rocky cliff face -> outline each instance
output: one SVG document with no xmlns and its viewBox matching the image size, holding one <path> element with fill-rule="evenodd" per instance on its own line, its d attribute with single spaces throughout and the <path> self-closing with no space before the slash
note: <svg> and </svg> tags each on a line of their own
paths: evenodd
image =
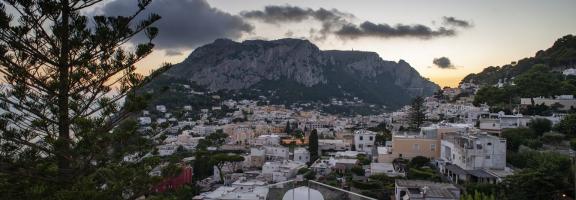
<svg viewBox="0 0 576 200">
<path fill-rule="evenodd" d="M 305 91 L 312 88 L 326 91 L 330 91 L 325 98 L 339 97 L 348 95 L 357 96 L 364 99 L 375 99 L 373 103 L 390 104 L 402 104 L 414 96 L 419 95 L 429 95 L 440 88 L 437 85 L 421 77 L 418 72 L 403 60 L 396 62 L 382 60 L 375 52 L 345 51 L 322 51 L 313 44 L 306 40 L 292 39 L 283 39 L 271 41 L 253 40 L 240 43 L 224 39 L 218 39 L 214 43 L 206 45 L 195 50 L 186 60 L 167 71 L 165 75 L 175 78 L 193 81 L 215 91 L 224 89 L 231 90 L 239 90 L 257 87 L 264 87 L 269 90 L 298 90 L 304 99 L 307 95 Z M 262 83 L 275 83 L 284 88 L 273 88 Z M 363 97 L 365 95 L 378 97 Z"/>
</svg>

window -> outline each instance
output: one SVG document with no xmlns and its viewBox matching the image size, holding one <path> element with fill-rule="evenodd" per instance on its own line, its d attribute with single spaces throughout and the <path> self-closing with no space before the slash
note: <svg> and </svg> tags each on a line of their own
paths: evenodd
<svg viewBox="0 0 576 200">
<path fill-rule="evenodd" d="M 482 144 L 475 144 L 478 146 L 475 148 L 480 149 L 482 149 L 482 147 L 483 149 Z"/>
<path fill-rule="evenodd" d="M 489 159 L 490 159 L 490 155 L 489 155 L 484 158 Z"/>
<path fill-rule="evenodd" d="M 436 149 L 436 144 L 430 144 L 430 149 L 433 153 Z"/>
<path fill-rule="evenodd" d="M 359 136 L 359 140 L 363 140 L 363 136 Z"/>
<path fill-rule="evenodd" d="M 373 136 L 370 136 L 369 139 L 369 141 L 373 141 Z"/>
<path fill-rule="evenodd" d="M 419 152 L 420 150 L 420 145 L 418 144 L 413 144 L 413 151 L 415 151 Z"/>
<path fill-rule="evenodd" d="M 489 142 L 489 143 L 486 144 L 489 146 L 491 146 L 493 144 Z"/>
</svg>

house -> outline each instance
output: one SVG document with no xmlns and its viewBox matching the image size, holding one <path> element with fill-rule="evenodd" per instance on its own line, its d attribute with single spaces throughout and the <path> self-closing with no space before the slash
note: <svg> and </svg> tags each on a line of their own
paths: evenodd
<svg viewBox="0 0 576 200">
<path fill-rule="evenodd" d="M 427 127 L 422 127 L 420 132 L 411 132 L 405 131 L 401 132 L 397 131 L 393 133 L 392 140 L 392 147 L 382 151 L 378 158 L 383 162 L 390 162 L 396 158 L 404 158 L 411 159 L 417 156 L 423 156 L 432 159 L 436 159 L 440 157 L 440 141 L 444 134 L 452 132 L 460 132 L 468 130 L 471 126 L 467 124 L 458 124 L 440 123 L 442 124 L 437 124 Z"/>
<path fill-rule="evenodd" d="M 351 150 L 351 145 L 348 143 L 344 142 L 344 140 L 337 140 L 329 139 L 331 140 L 325 139 L 327 140 L 320 139 L 322 140 L 318 140 L 319 148 L 319 149 L 321 152 L 330 151 L 344 151 Z"/>
<path fill-rule="evenodd" d="M 526 117 L 521 114 L 507 115 L 502 111 L 498 113 L 494 113 L 484 114 L 480 116 L 479 125 L 480 130 L 492 134 L 497 135 L 501 135 L 502 130 L 512 128 L 526 127 L 528 123 L 531 119 L 530 117 Z"/>
<path fill-rule="evenodd" d="M 279 145 L 281 139 L 279 135 L 269 134 L 271 135 L 261 135 L 254 139 L 254 140 L 252 143 L 252 145 Z"/>
<path fill-rule="evenodd" d="M 138 120 L 139 125 L 143 126 L 150 125 L 152 121 L 153 120 L 149 117 L 139 117 Z"/>
<path fill-rule="evenodd" d="M 264 146 L 265 152 L 265 156 L 267 161 L 285 160 L 289 159 L 289 148 L 287 147 L 276 145 L 278 146 Z"/>
<path fill-rule="evenodd" d="M 520 98 L 521 102 L 520 103 L 522 107 L 526 107 L 532 105 L 539 105 L 543 104 L 549 107 L 556 107 L 560 110 L 566 111 L 572 109 L 576 108 L 576 99 L 572 96 L 574 95 L 561 95 L 554 98 L 534 97 L 536 98 Z"/>
<path fill-rule="evenodd" d="M 245 161 L 245 166 L 249 168 L 257 168 L 262 167 L 266 159 L 266 151 L 264 148 L 260 147 L 252 147 L 250 150 L 250 154 Z"/>
<path fill-rule="evenodd" d="M 356 151 L 362 151 L 369 155 L 372 155 L 374 150 L 374 145 L 376 136 L 376 132 L 370 131 L 363 129 L 355 131 L 354 136 L 354 143 Z"/>
<path fill-rule="evenodd" d="M 446 183 L 442 183 L 427 181 L 419 180 L 415 180 L 395 179 L 395 199 L 400 200 L 460 200 L 461 193 L 459 188 L 454 185 Z"/>
<path fill-rule="evenodd" d="M 355 166 L 358 165 L 358 160 L 356 159 L 352 159 L 340 158 L 336 159 L 332 157 L 329 160 L 330 165 L 331 165 L 333 170 L 343 173 L 351 169 Z"/>
<path fill-rule="evenodd" d="M 162 105 L 156 105 L 156 110 L 160 112 L 165 113 L 167 111 L 166 106 Z"/>
<path fill-rule="evenodd" d="M 266 200 L 269 190 L 266 186 L 264 182 L 255 180 L 249 180 L 241 179 L 231 184 L 231 186 L 219 186 L 216 190 L 209 192 L 203 193 L 192 198 L 195 200 Z"/>
<path fill-rule="evenodd" d="M 369 169 L 370 174 L 366 176 L 369 176 L 379 174 L 385 174 L 389 177 L 396 177 L 401 176 L 401 177 L 405 176 L 405 173 L 399 172 L 399 171 L 395 169 L 394 165 L 391 163 L 374 163 L 374 162 L 370 164 L 370 171 Z"/>
<path fill-rule="evenodd" d="M 294 150 L 293 159 L 295 161 L 299 162 L 306 163 L 310 162 L 310 152 L 304 148 L 298 148 Z"/>
<path fill-rule="evenodd" d="M 315 172 L 320 175 L 325 176 L 331 173 L 332 172 L 331 167 L 329 160 L 325 159 L 319 159 L 311 165 L 311 169 Z"/>
<path fill-rule="evenodd" d="M 291 178 L 295 177 L 299 169 L 305 167 L 304 163 L 297 162 L 289 160 L 284 160 L 282 161 L 266 162 L 262 167 L 262 175 L 264 179 L 270 182 L 278 182 L 285 181 Z"/>
<path fill-rule="evenodd" d="M 393 161 L 395 157 L 392 156 L 391 146 L 389 147 L 377 147 L 377 162 L 380 163 L 389 163 L 393 162 Z"/>
<path fill-rule="evenodd" d="M 192 182 L 192 180 L 193 172 L 192 167 L 186 165 L 182 167 L 181 172 L 178 176 L 166 179 L 159 183 L 158 185 L 154 186 L 152 190 L 155 192 L 164 192 L 167 190 L 174 190 L 179 188 L 184 185 Z"/>
<path fill-rule="evenodd" d="M 446 135 L 441 144 L 441 158 L 439 164 L 440 171 L 456 183 L 463 182 L 495 183 L 502 178 L 489 171 L 506 171 L 506 139 L 484 133 L 469 133 L 451 133 Z"/>
</svg>

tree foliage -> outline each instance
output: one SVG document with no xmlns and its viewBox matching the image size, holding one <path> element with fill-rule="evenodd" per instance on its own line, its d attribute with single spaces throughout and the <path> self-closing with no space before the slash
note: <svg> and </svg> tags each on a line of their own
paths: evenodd
<svg viewBox="0 0 576 200">
<path fill-rule="evenodd" d="M 535 118 L 537 119 L 532 119 L 528 124 L 528 125 L 536 134 L 540 136 L 544 134 L 545 133 L 550 131 L 552 127 L 552 123 L 550 120 L 543 118 Z"/>
<path fill-rule="evenodd" d="M 225 165 L 244 161 L 244 157 L 241 156 L 236 154 L 219 153 L 212 156 L 211 157 L 209 162 L 217 168 L 219 172 L 221 182 L 224 182 L 224 175 L 222 170 L 224 166 Z"/>
<path fill-rule="evenodd" d="M 412 100 L 411 106 L 409 112 L 409 124 L 411 129 L 415 130 L 419 130 L 426 118 L 425 112 L 426 108 L 424 104 L 424 98 L 420 96 L 418 96 Z"/>
<path fill-rule="evenodd" d="M 318 137 L 317 130 L 315 129 L 313 130 L 312 130 L 309 136 L 309 142 L 310 160 L 312 162 L 316 161 L 319 157 L 318 141 Z"/>
<path fill-rule="evenodd" d="M 519 167 L 521 169 L 516 171 L 514 175 L 507 176 L 503 183 L 507 199 L 550 199 L 554 196 L 558 196 L 561 194 L 572 194 L 573 170 L 571 170 L 571 162 L 570 157 L 550 152 L 540 152 L 528 149 L 523 149 L 517 154 L 520 158 L 516 159 L 515 167 Z"/>
<path fill-rule="evenodd" d="M 560 121 L 560 123 L 556 125 L 555 130 L 557 130 L 559 132 L 566 134 L 566 136 L 571 137 L 576 137 L 576 114 L 570 114 Z"/>
<path fill-rule="evenodd" d="M 147 193 L 153 182 L 148 175 L 150 167 L 158 164 L 157 160 L 143 157 L 150 149 L 149 142 L 136 133 L 133 122 L 113 129 L 134 111 L 144 107 L 142 97 L 136 96 L 133 89 L 147 80 L 135 72 L 135 64 L 151 53 L 154 45 L 150 42 L 159 31 L 150 25 L 161 17 L 153 13 L 140 22 L 135 18 L 150 4 L 150 0 L 135 1 L 136 12 L 132 15 L 108 17 L 104 16 L 86 17 L 84 11 L 103 0 L 7 0 L 0 4 L 0 76 L 5 86 L 0 92 L 0 157 L 0 180 L 2 184 L 1 199 L 106 199 L 131 198 Z M 150 40 L 127 49 L 121 46 L 142 31 Z M 140 161 L 135 163 L 123 162 L 123 155 L 131 155 Z M 121 99 L 127 99 L 123 107 L 116 103 Z"/>
</svg>

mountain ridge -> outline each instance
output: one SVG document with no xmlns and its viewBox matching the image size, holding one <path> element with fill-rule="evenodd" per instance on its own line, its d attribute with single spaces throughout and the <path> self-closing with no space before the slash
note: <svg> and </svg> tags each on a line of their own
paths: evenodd
<svg viewBox="0 0 576 200">
<path fill-rule="evenodd" d="M 288 38 L 270 41 L 258 40 L 248 40 L 241 42 L 237 42 L 227 39 L 218 39 L 211 43 L 198 48 L 189 55 L 185 60 L 166 71 L 163 75 L 176 79 L 184 79 L 206 87 L 211 91 L 227 90 L 240 91 L 254 88 L 279 91 L 280 98 L 293 99 L 287 102 L 279 103 L 290 103 L 295 101 L 318 100 L 324 101 L 333 98 L 359 97 L 373 103 L 396 107 L 407 104 L 410 99 L 418 95 L 430 95 L 439 89 L 438 85 L 420 76 L 418 72 L 403 60 L 397 62 L 383 60 L 376 52 L 329 50 L 321 50 L 315 45 L 307 40 Z M 325 97 L 311 98 L 307 97 L 317 95 L 312 93 L 325 93 Z M 263 81 L 278 87 L 263 85 Z M 299 98 L 288 97 L 284 95 L 294 95 Z"/>
</svg>

